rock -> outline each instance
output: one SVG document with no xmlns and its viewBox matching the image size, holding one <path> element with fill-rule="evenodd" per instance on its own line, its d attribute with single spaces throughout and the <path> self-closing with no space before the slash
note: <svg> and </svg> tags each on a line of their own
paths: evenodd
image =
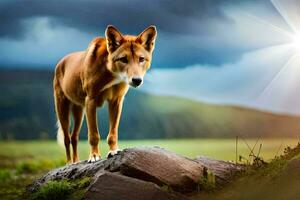
<svg viewBox="0 0 300 200">
<path fill-rule="evenodd" d="M 84 196 L 84 199 L 141 199 L 145 200 L 150 199 L 184 199 L 186 196 L 205 188 L 201 185 L 206 177 L 207 169 L 213 172 L 216 178 L 217 184 L 223 184 L 231 179 L 236 172 L 242 170 L 242 167 L 233 164 L 228 162 L 220 161 L 205 157 L 199 157 L 194 160 L 187 158 L 157 147 L 152 148 L 145 147 L 133 148 L 123 150 L 111 158 L 93 163 L 89 163 L 85 161 L 55 169 L 49 172 L 42 177 L 38 179 L 26 189 L 30 192 L 34 192 L 47 182 L 53 180 L 68 180 L 70 181 L 83 178 L 87 176 L 91 178 L 91 182 Z"/>
<path fill-rule="evenodd" d="M 245 169 L 245 166 L 240 164 L 237 164 L 230 162 L 219 160 L 218 160 L 203 156 L 199 156 L 194 160 L 196 161 L 208 170 L 212 172 L 215 177 L 216 184 L 219 186 L 223 185 L 227 183 L 234 178 L 237 174 Z"/>
<path fill-rule="evenodd" d="M 110 164 L 106 169 L 112 172 L 116 171 L 120 171 L 121 174 L 143 180 L 148 181 L 155 183 L 160 186 L 164 186 L 165 185 L 172 188 L 173 190 L 183 192 L 190 192 L 196 190 L 203 175 L 203 166 L 193 160 L 186 158 L 160 148 L 133 148 L 124 150 L 121 154 L 115 157 L 111 160 Z"/>
<path fill-rule="evenodd" d="M 164 191 L 154 183 L 144 181 L 110 172 L 105 172 L 100 175 L 94 183 L 88 189 L 83 199 L 89 200 L 92 199 L 101 199 L 118 200 L 122 199 L 123 200 L 129 199 L 136 200 L 151 200 L 155 199 L 164 200 L 174 200 L 187 199 L 183 196 L 177 195 Z"/>
<path fill-rule="evenodd" d="M 49 172 L 37 180 L 26 189 L 30 192 L 33 192 L 46 183 L 50 181 L 59 180 L 73 180 L 85 177 L 93 177 L 96 173 L 100 171 L 104 171 L 104 166 L 105 160 L 101 160 L 101 161 L 94 163 L 89 163 L 86 161 L 82 161 L 74 164 L 68 165 L 65 166 L 57 169 L 55 169 Z"/>
</svg>

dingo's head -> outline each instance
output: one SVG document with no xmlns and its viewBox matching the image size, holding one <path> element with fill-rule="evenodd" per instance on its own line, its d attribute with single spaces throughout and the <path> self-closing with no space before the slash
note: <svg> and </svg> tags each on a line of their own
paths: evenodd
<svg viewBox="0 0 300 200">
<path fill-rule="evenodd" d="M 105 33 L 108 55 L 108 69 L 119 79 L 129 84 L 134 87 L 140 86 L 143 82 L 143 78 L 146 72 L 150 67 L 152 57 L 152 53 L 154 49 L 157 32 L 155 26 L 150 26 L 137 36 L 123 35 L 113 26 L 109 25 L 107 28 Z"/>
</svg>

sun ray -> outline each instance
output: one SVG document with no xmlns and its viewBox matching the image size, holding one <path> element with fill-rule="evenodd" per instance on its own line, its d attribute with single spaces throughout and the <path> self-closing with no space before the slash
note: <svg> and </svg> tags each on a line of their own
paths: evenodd
<svg viewBox="0 0 300 200">
<path fill-rule="evenodd" d="M 290 37 L 288 38 L 293 39 L 293 34 L 289 33 L 291 32 L 286 31 L 283 29 L 273 24 L 262 19 L 247 12 L 243 12 L 244 15 L 254 20 L 255 22 L 260 23 L 264 25 L 267 25 L 268 26 L 275 31 L 280 33 L 284 35 Z"/>
<path fill-rule="evenodd" d="M 286 63 L 276 72 L 272 78 L 263 89 L 259 94 L 256 99 L 255 102 L 259 102 L 261 99 L 265 97 L 267 93 L 273 90 L 273 87 L 280 77 L 288 68 L 292 66 L 296 59 L 300 57 L 299 53 L 300 45 L 300 41 L 299 30 L 291 18 L 291 14 L 287 12 L 286 6 L 283 6 L 282 3 L 277 0 L 271 0 L 272 3 L 286 22 L 292 29 L 293 31 L 292 33 L 284 30 L 279 27 L 275 25 L 248 13 L 244 13 L 246 14 L 257 22 L 262 23 L 269 26 L 274 30 L 283 34 L 289 37 L 291 40 L 290 45 L 291 43 L 291 48 L 294 49 L 294 53 Z"/>
<path fill-rule="evenodd" d="M 293 20 L 290 18 L 291 14 L 289 14 L 285 8 L 283 6 L 278 0 L 271 0 L 271 2 L 278 11 L 279 13 L 283 18 L 286 22 L 292 29 L 295 33 L 299 32 L 299 27 L 297 28 Z"/>
<path fill-rule="evenodd" d="M 294 54 L 287 62 L 281 69 L 280 67 L 280 70 L 276 73 L 275 74 L 269 83 L 265 86 L 263 90 L 259 95 L 256 100 L 257 101 L 258 101 L 265 96 L 265 95 L 271 88 L 274 83 L 275 82 L 276 82 L 284 70 L 288 68 L 293 61 L 299 56 L 298 54 Z"/>
</svg>

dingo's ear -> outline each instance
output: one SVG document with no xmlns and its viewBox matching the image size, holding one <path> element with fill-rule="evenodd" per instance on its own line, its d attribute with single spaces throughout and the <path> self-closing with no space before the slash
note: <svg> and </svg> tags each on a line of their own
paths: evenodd
<svg viewBox="0 0 300 200">
<path fill-rule="evenodd" d="M 105 34 L 106 38 L 107 48 L 108 52 L 112 53 L 113 52 L 120 46 L 123 39 L 123 37 L 122 35 L 114 26 L 110 25 L 106 28 Z"/>
<path fill-rule="evenodd" d="M 152 52 L 154 48 L 155 42 L 155 41 L 157 34 L 156 27 L 154 26 L 150 26 L 147 28 L 138 36 L 136 41 L 143 45 L 146 50 Z"/>
</svg>

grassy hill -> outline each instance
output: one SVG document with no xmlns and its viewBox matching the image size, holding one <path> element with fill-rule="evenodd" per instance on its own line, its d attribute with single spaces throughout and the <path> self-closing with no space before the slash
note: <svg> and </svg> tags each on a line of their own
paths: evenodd
<svg viewBox="0 0 300 200">
<path fill-rule="evenodd" d="M 279 115 L 246 108 L 231 106 L 222 106 L 206 104 L 181 98 L 155 96 L 131 89 L 126 97 L 120 127 L 120 139 L 168 138 L 220 137 L 232 137 L 237 135 L 241 135 L 246 137 L 269 136 L 286 136 L 297 137 L 300 132 L 300 118 L 291 116 Z M 0 70 L 0 89 L 1 93 L 0 102 L 0 138 L 28 139 L 45 138 L 55 138 L 55 117 L 52 93 L 52 82 L 53 74 L 49 71 L 27 70 Z M 108 128 L 108 117 L 106 105 L 99 113 L 99 124 L 102 137 L 106 136 Z M 86 127 L 84 126 L 82 130 L 81 137 L 86 138 Z"/>
</svg>

